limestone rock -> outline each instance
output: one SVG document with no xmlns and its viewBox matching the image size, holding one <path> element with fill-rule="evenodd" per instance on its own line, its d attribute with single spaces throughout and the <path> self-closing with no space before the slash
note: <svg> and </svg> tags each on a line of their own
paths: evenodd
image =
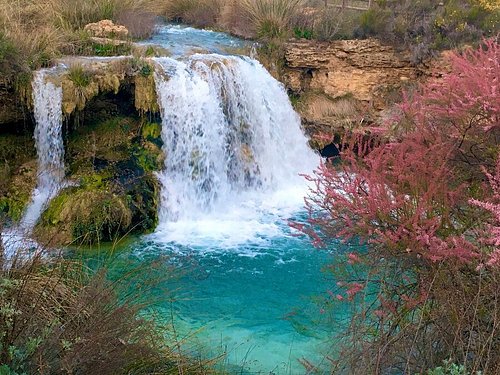
<svg viewBox="0 0 500 375">
<path fill-rule="evenodd" d="M 119 25 L 114 24 L 114 22 L 110 20 L 101 20 L 101 21 L 94 23 L 87 24 L 84 28 L 85 31 L 89 33 L 92 37 L 101 38 L 108 38 L 125 39 L 129 36 L 129 32 L 125 26 Z"/>
<path fill-rule="evenodd" d="M 288 43 L 285 52 L 285 84 L 294 91 L 299 92 L 311 89 L 322 92 L 333 98 L 341 97 L 348 94 L 360 100 L 374 102 L 377 106 L 378 92 L 382 86 L 398 86 L 403 81 L 414 79 L 418 72 L 411 64 L 409 54 L 396 52 L 392 47 L 386 46 L 375 40 L 345 40 L 325 43 L 301 40 Z"/>
<path fill-rule="evenodd" d="M 301 96 L 301 105 L 297 108 L 302 116 L 304 126 L 310 135 L 324 132 L 340 133 L 344 130 L 359 126 L 365 126 L 379 112 L 387 107 L 387 103 L 391 101 L 391 97 L 403 87 L 413 82 L 422 74 L 421 69 L 412 65 L 408 53 L 398 51 L 376 40 L 346 40 L 330 42 L 322 42 L 303 40 L 294 40 L 285 45 L 285 66 L 282 80 L 290 91 Z"/>
</svg>

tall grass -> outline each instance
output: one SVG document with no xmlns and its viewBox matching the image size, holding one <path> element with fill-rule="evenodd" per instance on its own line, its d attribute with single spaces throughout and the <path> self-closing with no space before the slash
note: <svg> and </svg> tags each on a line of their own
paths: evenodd
<svg viewBox="0 0 500 375">
<path fill-rule="evenodd" d="M 105 19 L 110 19 L 127 27 L 132 38 L 141 38 L 149 36 L 153 32 L 156 14 L 162 14 L 164 4 L 163 0 L 0 0 L 0 72 L 4 77 L 11 76 L 20 71 L 34 69 L 49 65 L 53 59 L 64 53 L 81 51 L 80 44 L 87 42 L 85 33 L 81 31 L 86 24 Z"/>
<path fill-rule="evenodd" d="M 86 24 L 99 21 L 105 19 L 110 19 L 116 21 L 126 13 L 134 13 L 138 17 L 146 13 L 153 13 L 161 11 L 162 3 L 160 0 L 45 0 L 42 5 L 44 7 L 49 7 L 54 17 L 56 25 L 60 26 L 65 29 L 73 30 L 83 28 Z"/>
<path fill-rule="evenodd" d="M 301 0 L 242 0 L 249 17 L 252 20 L 256 34 L 260 39 L 266 39 L 283 38 L 287 36 L 290 31 L 290 26 L 293 19 L 301 4 Z"/>
<path fill-rule="evenodd" d="M 48 64 L 53 57 L 57 54 L 58 49 L 61 45 L 63 38 L 58 29 L 51 24 L 50 15 L 46 12 L 42 12 L 40 6 L 33 0 L 0 0 L 0 44 L 7 47 L 7 53 L 0 60 L 1 73 L 10 73 L 22 70 L 35 69 Z"/>
</svg>

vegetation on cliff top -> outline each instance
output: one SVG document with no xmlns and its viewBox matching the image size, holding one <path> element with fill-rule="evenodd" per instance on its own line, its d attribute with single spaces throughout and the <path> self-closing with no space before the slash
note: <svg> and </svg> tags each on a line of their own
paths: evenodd
<svg viewBox="0 0 500 375">
<path fill-rule="evenodd" d="M 306 0 L 243 0 L 239 1 L 219 0 L 123 0 L 42 0 L 0 0 L 0 71 L 6 79 L 16 73 L 49 65 L 54 58 L 67 54 L 84 54 L 103 55 L 121 52 L 117 47 L 93 42 L 84 27 L 89 23 L 110 19 L 127 28 L 131 38 L 144 38 L 152 33 L 157 15 L 203 27 L 208 27 L 225 30 L 242 36 L 257 38 L 270 42 L 291 37 L 326 40 L 354 38 L 377 37 L 399 46 L 413 49 L 415 62 L 427 56 L 435 49 L 454 48 L 461 44 L 478 41 L 481 37 L 497 33 L 499 29 L 500 11 L 497 2 L 489 0 L 446 0 L 442 2 L 427 0 L 382 0 L 374 1 L 371 9 L 364 11 L 344 9 L 334 2 Z"/>
<path fill-rule="evenodd" d="M 93 43 L 88 32 L 83 29 L 85 25 L 105 19 L 109 19 L 127 27 L 131 38 L 143 38 L 151 34 L 154 28 L 156 15 L 162 13 L 162 1 L 156 0 L 73 0 L 69 1 L 59 0 L 0 0 L 0 71 L 5 78 L 9 78 L 12 74 L 35 69 L 49 65 L 54 58 L 69 54 L 86 54 L 99 55 L 115 52 L 113 46 Z"/>
<path fill-rule="evenodd" d="M 211 27 L 224 30 L 247 37 L 260 39 L 268 43 L 275 44 L 292 37 L 329 41 L 339 39 L 352 39 L 374 37 L 399 47 L 412 49 L 415 63 L 427 57 L 435 50 L 455 48 L 465 43 L 478 42 L 482 37 L 498 33 L 500 29 L 500 8 L 497 2 L 488 0 L 446 0 L 441 2 L 429 0 L 374 0 L 370 9 L 366 10 L 343 8 L 340 1 L 298 0 L 242 0 L 238 1 L 196 0 L 168 0 L 165 6 L 165 14 L 170 18 L 203 27 Z M 346 1 L 346 6 L 350 5 L 351 1 Z"/>
</svg>

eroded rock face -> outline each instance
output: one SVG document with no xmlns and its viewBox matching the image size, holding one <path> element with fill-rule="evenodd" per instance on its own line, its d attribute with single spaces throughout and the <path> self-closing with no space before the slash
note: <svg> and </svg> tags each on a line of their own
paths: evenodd
<svg viewBox="0 0 500 375">
<path fill-rule="evenodd" d="M 102 38 L 108 38 L 125 39 L 128 37 L 129 33 L 128 29 L 124 26 L 114 24 L 114 22 L 110 20 L 101 20 L 101 21 L 94 23 L 87 24 L 83 29 L 93 37 Z"/>
<path fill-rule="evenodd" d="M 392 47 L 386 46 L 375 40 L 349 40 L 324 43 L 301 40 L 288 43 L 285 53 L 285 61 L 286 67 L 283 79 L 286 85 L 294 92 L 301 93 L 310 90 L 322 92 L 334 99 L 343 96 L 350 95 L 359 100 L 370 102 L 376 107 L 382 109 L 384 92 L 416 78 L 420 72 L 410 64 L 409 54 L 396 52 Z"/>
<path fill-rule="evenodd" d="M 159 112 L 157 102 L 154 81 L 152 75 L 152 68 L 147 60 L 117 57 L 105 60 L 88 58 L 67 58 L 60 61 L 70 67 L 67 73 L 55 78 L 60 81 L 63 92 L 63 113 L 67 116 L 72 114 L 76 111 L 82 111 L 90 100 L 104 93 L 112 93 L 116 95 L 124 86 L 133 85 L 135 89 L 135 105 L 137 110 L 143 112 Z M 71 71 L 76 67 L 80 68 L 81 73 L 73 75 Z M 85 79 L 80 78 L 84 75 Z"/>
<path fill-rule="evenodd" d="M 311 138 L 311 146 L 316 149 L 324 146 L 324 134 L 342 135 L 347 131 L 366 127 L 379 122 L 385 115 L 385 111 L 400 98 L 401 89 L 416 82 L 418 77 L 427 74 L 427 67 L 413 67 L 408 53 L 396 51 L 393 47 L 387 46 L 376 40 L 347 40 L 331 42 L 320 42 L 304 40 L 288 42 L 285 49 L 285 65 L 281 79 L 287 87 L 297 98 L 296 108 L 301 115 L 304 128 Z"/>
</svg>

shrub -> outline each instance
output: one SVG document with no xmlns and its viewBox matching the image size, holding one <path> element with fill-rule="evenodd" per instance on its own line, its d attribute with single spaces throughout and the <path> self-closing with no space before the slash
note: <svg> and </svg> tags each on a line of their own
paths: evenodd
<svg viewBox="0 0 500 375">
<path fill-rule="evenodd" d="M 346 9 L 341 9 L 332 7 L 324 9 L 314 23 L 314 32 L 315 38 L 321 41 L 328 41 L 342 39 L 350 39 L 354 38 L 354 32 L 359 16 L 359 12 Z"/>
<path fill-rule="evenodd" d="M 89 85 L 91 81 L 91 76 L 90 72 L 85 70 L 83 66 L 80 64 L 73 64 L 70 68 L 68 72 L 68 78 L 73 82 L 76 87 L 80 88 L 85 87 Z"/>
<path fill-rule="evenodd" d="M 135 39 L 145 39 L 151 37 L 154 32 L 156 20 L 157 16 L 153 12 L 146 10 L 127 10 L 120 11 L 116 17 L 117 23 L 125 26 L 128 30 L 131 37 Z"/>
<path fill-rule="evenodd" d="M 40 6 L 47 8 L 47 5 L 52 13 L 52 17 L 55 17 L 57 25 L 65 29 L 70 30 L 82 29 L 86 24 L 106 19 L 117 21 L 127 13 L 131 14 L 135 14 L 139 17 L 143 17 L 150 12 L 158 12 L 161 8 L 161 2 L 153 0 L 71 0 L 67 1 L 61 0 L 48 0 Z M 133 23 L 137 20 L 131 20 Z"/>
<path fill-rule="evenodd" d="M 242 36 L 246 38 L 255 38 L 255 32 L 252 21 L 250 18 L 242 1 L 238 0 L 230 0 L 225 2 L 221 9 L 220 17 L 218 23 L 222 28 L 229 31 L 234 34 Z"/>
<path fill-rule="evenodd" d="M 412 1 L 407 0 L 403 1 L 388 1 L 384 3 L 377 2 L 373 8 L 361 16 L 360 25 L 356 32 L 358 36 L 363 37 L 373 35 L 378 37 L 387 42 L 412 49 L 414 62 L 419 62 L 430 56 L 435 49 L 451 49 L 466 43 L 479 42 L 483 36 L 495 35 L 498 31 L 500 11 L 478 5 L 475 0 L 449 0 L 441 3 L 428 0 Z"/>
</svg>

